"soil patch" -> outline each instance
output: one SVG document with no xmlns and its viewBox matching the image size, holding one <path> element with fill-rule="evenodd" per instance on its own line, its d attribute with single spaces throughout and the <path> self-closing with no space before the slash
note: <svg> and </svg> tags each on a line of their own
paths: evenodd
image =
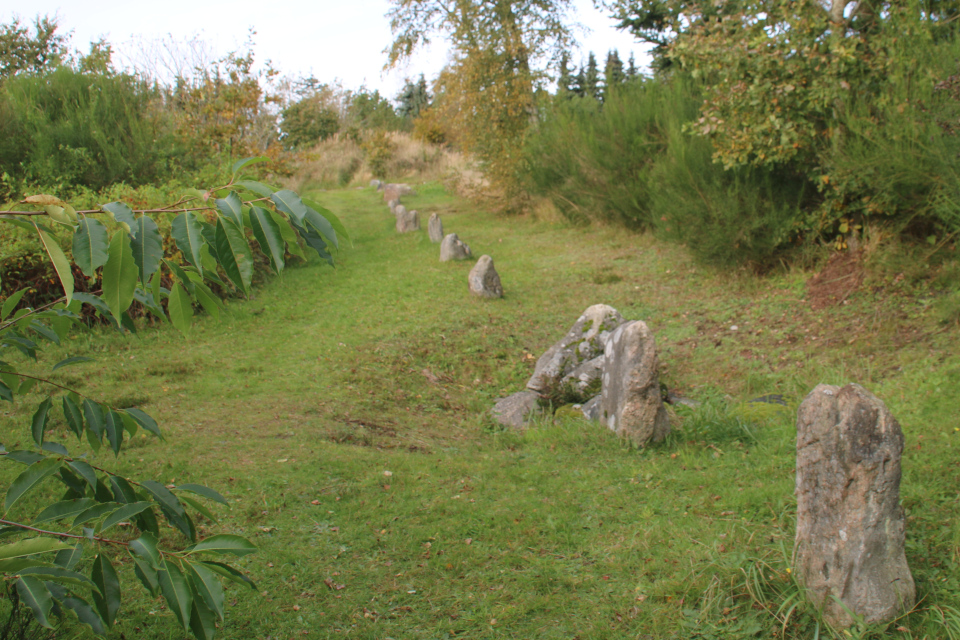
<svg viewBox="0 0 960 640">
<path fill-rule="evenodd" d="M 864 271 L 862 265 L 862 251 L 849 251 L 833 254 L 821 271 L 807 282 L 807 299 L 812 310 L 820 310 L 843 302 L 860 287 L 864 278 Z"/>
</svg>

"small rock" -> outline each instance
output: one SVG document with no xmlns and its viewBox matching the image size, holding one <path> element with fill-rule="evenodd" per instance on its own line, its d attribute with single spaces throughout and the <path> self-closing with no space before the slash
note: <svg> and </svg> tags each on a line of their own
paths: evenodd
<svg viewBox="0 0 960 640">
<path fill-rule="evenodd" d="M 570 396 L 583 398 L 585 394 L 589 394 L 592 386 L 594 389 L 594 394 L 599 388 L 599 384 L 601 380 L 604 360 L 604 356 L 601 355 L 593 359 L 583 363 L 561 379 L 560 383 L 560 387 Z"/>
<path fill-rule="evenodd" d="M 471 270 L 468 276 L 469 291 L 474 294 L 486 298 L 501 298 L 503 294 L 502 284 L 491 257 L 483 254 Z"/>
<path fill-rule="evenodd" d="M 597 395 L 582 405 L 581 410 L 586 419 L 592 421 L 597 421 L 600 417 L 600 406 L 601 396 Z"/>
<path fill-rule="evenodd" d="M 392 210 L 394 214 L 398 219 L 402 216 L 404 216 L 408 213 L 406 207 L 398 203 Z"/>
<path fill-rule="evenodd" d="M 461 241 L 455 233 L 451 233 L 444 237 L 440 249 L 440 262 L 455 260 L 464 260 L 472 256 L 469 246 Z"/>
<path fill-rule="evenodd" d="M 670 431 L 669 417 L 662 401 L 659 379 L 659 365 L 653 333 L 643 321 L 632 321 L 621 325 L 611 334 L 605 345 L 600 412 L 600 418 L 609 428 L 638 446 L 642 446 L 649 442 L 662 440 Z"/>
<path fill-rule="evenodd" d="M 396 210 L 399 205 L 400 207 L 400 203 L 399 199 L 393 199 L 388 201 L 388 206 L 391 212 L 391 213 L 396 214 Z"/>
<path fill-rule="evenodd" d="M 428 223 L 428 233 L 430 241 L 434 243 L 441 243 L 444 237 L 442 222 L 438 214 L 434 213 L 430 217 Z"/>
<path fill-rule="evenodd" d="M 522 391 L 514 394 L 498 401 L 493 408 L 491 412 L 495 420 L 501 425 L 512 428 L 521 429 L 525 427 L 529 417 L 539 412 L 539 395 L 530 391 Z"/>
<path fill-rule="evenodd" d="M 396 222 L 396 231 L 399 233 L 405 233 L 421 229 L 420 228 L 418 211 L 411 211 L 407 212 L 405 208 L 401 206 L 397 207 Z"/>
<path fill-rule="evenodd" d="M 884 403 L 857 384 L 849 384 L 841 388 L 820 384 L 809 394 L 798 409 L 796 483 L 797 511 L 795 550 L 798 576 L 813 603 L 822 609 L 824 619 L 834 627 L 848 627 L 855 622 L 847 608 L 869 624 L 893 620 L 914 606 L 916 595 L 915 584 L 905 558 L 905 517 L 900 502 L 901 456 L 904 444 L 901 428 Z"/>
<path fill-rule="evenodd" d="M 399 185 L 393 184 L 385 184 L 383 187 L 383 197 L 384 201 L 389 202 L 393 200 L 399 201 L 401 194 L 400 190 Z"/>
<path fill-rule="evenodd" d="M 370 187 L 374 188 L 374 189 L 379 191 L 382 187 L 382 183 L 380 180 L 374 179 L 370 181 Z"/>
</svg>

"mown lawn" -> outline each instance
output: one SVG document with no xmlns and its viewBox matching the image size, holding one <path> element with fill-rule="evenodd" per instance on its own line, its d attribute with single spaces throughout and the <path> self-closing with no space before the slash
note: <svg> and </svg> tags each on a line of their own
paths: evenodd
<svg viewBox="0 0 960 640">
<path fill-rule="evenodd" d="M 814 638 L 816 619 L 803 604 L 791 610 L 795 590 L 789 570 L 793 535 L 794 412 L 798 403 L 817 383 L 859 382 L 886 402 L 906 432 L 902 499 L 908 513 L 908 556 L 922 600 L 915 613 L 882 630 L 853 630 L 853 637 L 960 638 L 960 494 L 957 329 L 936 324 L 929 295 L 918 289 L 864 288 L 839 306 L 814 313 L 804 299 L 809 273 L 791 270 L 760 277 L 741 272 L 721 274 L 693 265 L 682 249 L 614 228 L 575 228 L 535 219 L 496 217 L 427 184 L 404 204 L 420 211 L 423 227 L 433 211 L 479 255 L 492 255 L 506 291 L 504 300 L 475 300 L 465 286 L 471 263 L 441 263 L 425 232 L 397 236 L 392 215 L 371 189 L 309 194 L 340 215 L 353 237 L 336 270 L 316 262 L 290 270 L 245 301 L 232 301 L 220 323 L 202 317 L 185 341 L 169 327 L 144 327 L 135 339 L 96 331 L 43 354 L 41 368 L 67 355 L 94 355 L 98 362 L 57 372 L 57 381 L 120 406 L 138 405 L 161 421 L 167 442 L 139 437 L 117 461 L 103 450 L 96 458 L 132 477 L 208 484 L 231 500 L 214 530 L 247 535 L 261 550 L 238 563 L 257 583 L 259 595 L 230 584 L 228 614 L 219 637 L 232 639 L 357 638 Z M 704 404 L 674 413 L 675 436 L 645 451 L 627 448 L 605 429 L 562 412 L 521 434 L 498 431 L 485 415 L 495 399 L 522 389 L 539 354 L 561 337 L 587 305 L 611 303 L 628 319 L 644 319 L 656 333 L 667 386 Z M 139 595 L 125 602 L 114 637 L 183 638 L 162 600 Z M 0 437 L 8 449 L 29 446 L 30 398 L 5 411 Z M 788 407 L 747 402 L 766 394 L 782 394 Z M 141 592 L 129 564 L 120 579 L 132 594 Z M 18 469 L 5 464 L 0 481 L 8 484 Z"/>
</svg>

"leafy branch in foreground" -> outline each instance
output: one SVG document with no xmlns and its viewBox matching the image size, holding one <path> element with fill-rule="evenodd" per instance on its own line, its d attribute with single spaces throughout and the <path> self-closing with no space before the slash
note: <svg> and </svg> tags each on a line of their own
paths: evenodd
<svg viewBox="0 0 960 640">
<path fill-rule="evenodd" d="M 26 466 L 6 489 L 0 530 L 0 570 L 12 620 L 27 614 L 43 627 L 52 628 L 70 612 L 97 635 L 104 635 L 117 619 L 122 597 L 118 556 L 128 555 L 137 579 L 152 596 L 162 596 L 184 630 L 203 640 L 213 638 L 224 615 L 223 578 L 256 589 L 252 580 L 222 557 L 242 557 L 257 550 L 249 541 L 237 535 L 221 534 L 203 538 L 195 522 L 197 515 L 216 522 L 207 501 L 226 505 L 228 500 L 212 489 L 198 484 L 167 485 L 153 480 L 133 480 L 91 463 L 89 454 L 72 455 L 63 443 L 49 440 L 51 421 L 59 413 L 80 447 L 85 441 L 95 455 L 105 443 L 118 456 L 124 440 L 142 429 L 162 438 L 158 423 L 138 407 L 112 407 L 8 361 L 8 351 L 37 362 L 38 340 L 60 344 L 80 319 L 81 305 L 88 304 L 120 331 L 137 331 L 128 310 L 136 300 L 146 312 L 188 333 L 196 303 L 217 319 L 223 302 L 208 283 L 248 294 L 254 270 L 251 235 L 274 272 L 281 273 L 290 254 L 304 258 L 307 247 L 333 265 L 330 245 L 336 248 L 346 231 L 332 213 L 288 190 L 278 190 L 239 175 L 241 170 L 259 157 L 236 162 L 230 184 L 203 193 L 193 189 L 172 206 L 135 211 L 121 201 L 104 204 L 100 209 L 79 211 L 54 196 L 36 195 L 22 201 L 36 210 L 1 212 L 0 221 L 37 232 L 63 286 L 64 298 L 40 308 L 19 306 L 26 289 L 8 295 L 0 308 L 0 398 L 12 402 L 38 385 L 50 390 L 33 413 L 29 430 L 35 450 L 0 448 L 0 458 Z M 71 236 L 73 262 L 85 276 L 101 280 L 100 294 L 74 292 L 73 266 L 58 242 L 65 233 Z M 174 246 L 183 256 L 167 255 L 159 224 L 149 214 L 175 215 L 170 223 Z M 177 549 L 161 532 L 161 521 L 171 526 L 188 544 Z M 54 364 L 50 372 L 91 360 L 74 356 Z M 64 492 L 54 499 L 49 488 L 55 480 Z"/>
</svg>

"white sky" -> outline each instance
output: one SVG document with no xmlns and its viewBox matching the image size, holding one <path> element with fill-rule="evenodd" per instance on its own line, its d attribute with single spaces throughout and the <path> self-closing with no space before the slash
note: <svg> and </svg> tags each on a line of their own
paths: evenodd
<svg viewBox="0 0 960 640">
<path fill-rule="evenodd" d="M 28 23 L 37 15 L 58 15 L 62 31 L 73 31 L 72 47 L 87 52 L 89 43 L 103 37 L 122 54 L 134 38 L 159 39 L 169 34 L 180 41 L 198 35 L 221 54 L 240 48 L 246 40 L 248 28 L 255 27 L 255 50 L 257 61 L 271 60 L 275 69 L 288 76 L 314 76 L 323 84 L 339 79 L 346 89 L 356 89 L 363 85 L 393 99 L 398 93 L 406 77 L 415 78 L 423 72 L 429 81 L 447 61 L 447 47 L 439 41 L 404 68 L 382 73 L 385 57 L 383 51 L 391 41 L 389 23 L 385 15 L 389 7 L 388 0 L 281 0 L 277 2 L 243 0 L 0 0 L 0 23 L 9 23 L 15 14 Z M 627 34 L 613 29 L 614 21 L 594 8 L 590 0 L 574 0 L 577 10 L 575 20 L 592 31 L 588 34 L 577 34 L 583 57 L 592 49 L 602 65 L 608 49 L 618 49 L 625 64 L 631 51 L 635 51 L 638 67 L 646 64 L 644 49 Z M 575 52 L 571 61 L 578 65 L 580 56 Z"/>
</svg>

